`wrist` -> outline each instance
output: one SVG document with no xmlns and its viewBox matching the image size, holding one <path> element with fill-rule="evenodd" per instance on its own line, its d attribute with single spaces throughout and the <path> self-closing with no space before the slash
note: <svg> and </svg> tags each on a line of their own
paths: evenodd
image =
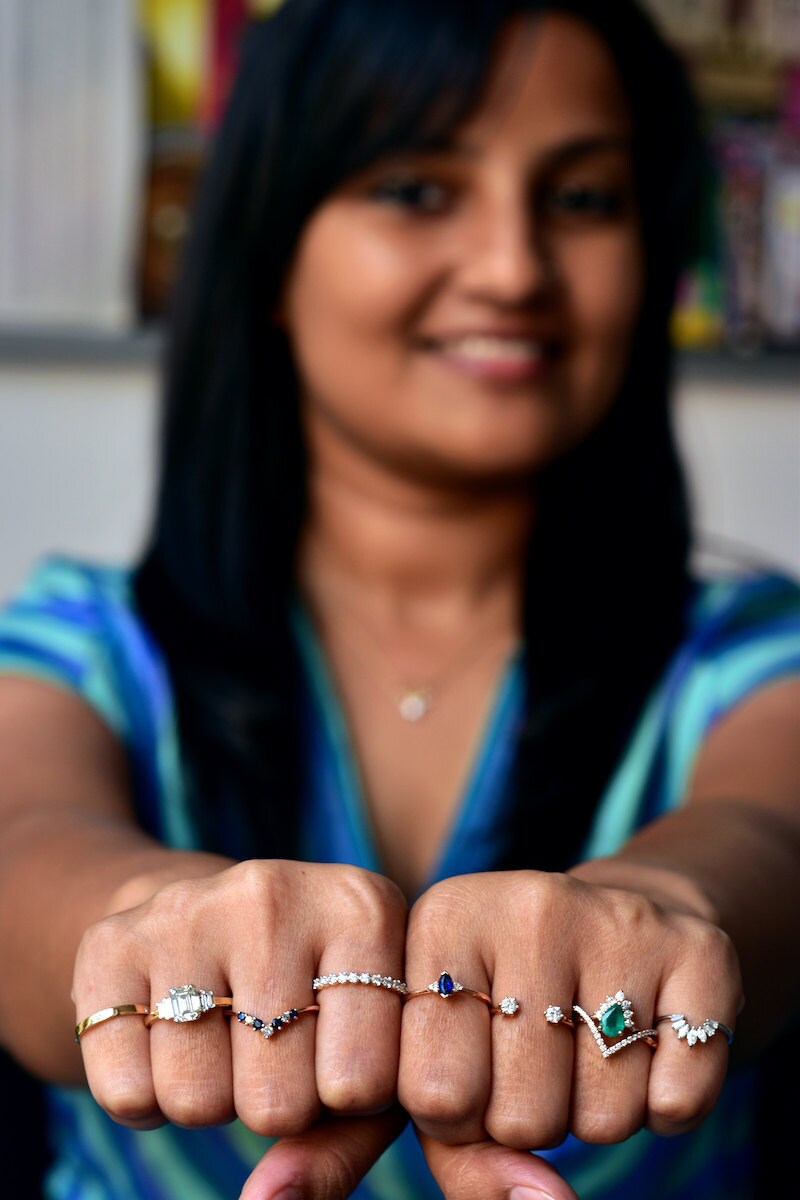
<svg viewBox="0 0 800 1200">
<path fill-rule="evenodd" d="M 105 915 L 109 915 L 134 908 L 146 902 L 165 885 L 186 879 L 196 879 L 214 876 L 234 865 L 234 860 L 211 853 L 173 850 L 160 853 L 158 860 L 141 867 L 119 883 L 110 896 Z"/>
</svg>

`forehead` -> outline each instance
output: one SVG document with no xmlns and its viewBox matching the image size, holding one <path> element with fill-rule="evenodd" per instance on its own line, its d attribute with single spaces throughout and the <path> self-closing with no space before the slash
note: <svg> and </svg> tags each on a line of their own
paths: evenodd
<svg viewBox="0 0 800 1200">
<path fill-rule="evenodd" d="M 626 95 L 610 51 L 598 34 L 587 24 L 569 14 L 550 12 L 537 18 L 518 17 L 502 30 L 480 102 L 459 131 L 462 139 L 484 145 L 506 135 L 540 136 L 545 140 L 594 130 L 630 134 L 633 123 Z"/>
</svg>

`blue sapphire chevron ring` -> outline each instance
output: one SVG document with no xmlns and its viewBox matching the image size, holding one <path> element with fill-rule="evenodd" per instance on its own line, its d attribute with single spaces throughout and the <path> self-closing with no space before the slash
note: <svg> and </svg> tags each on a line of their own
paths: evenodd
<svg viewBox="0 0 800 1200">
<path fill-rule="evenodd" d="M 437 979 L 423 988 L 406 993 L 404 1003 L 418 997 L 436 994 L 446 1001 L 458 993 L 478 999 L 487 1005 L 491 1015 L 514 1016 L 519 1011 L 520 1005 L 516 998 L 512 996 L 505 996 L 497 1006 L 490 996 L 483 992 L 466 987 L 461 983 L 457 981 L 446 971 L 442 971 Z"/>
</svg>

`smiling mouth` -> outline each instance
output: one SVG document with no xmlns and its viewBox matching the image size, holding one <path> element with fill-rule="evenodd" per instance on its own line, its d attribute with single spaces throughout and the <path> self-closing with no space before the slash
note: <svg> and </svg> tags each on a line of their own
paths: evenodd
<svg viewBox="0 0 800 1200">
<path fill-rule="evenodd" d="M 521 337 L 501 337 L 486 335 L 468 335 L 455 338 L 427 341 L 426 349 L 449 367 L 475 377 L 494 381 L 525 382 L 541 378 L 553 364 L 559 349 L 551 342 Z"/>
</svg>

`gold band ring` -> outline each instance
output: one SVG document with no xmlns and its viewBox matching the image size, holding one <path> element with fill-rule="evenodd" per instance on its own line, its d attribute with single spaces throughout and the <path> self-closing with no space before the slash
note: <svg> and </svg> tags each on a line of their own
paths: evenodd
<svg viewBox="0 0 800 1200">
<path fill-rule="evenodd" d="M 637 1029 L 635 1025 L 632 1004 L 621 990 L 609 995 L 596 1011 L 591 1015 L 578 1004 L 572 1004 L 572 1011 L 588 1026 L 603 1057 L 607 1058 L 637 1041 L 643 1041 L 652 1048 L 657 1047 L 657 1032 L 655 1028 Z M 544 1012 L 546 1020 L 553 1024 L 562 1024 L 572 1028 L 576 1027 L 575 1018 L 565 1015 L 560 1005 L 550 1004 Z"/>
<path fill-rule="evenodd" d="M 207 989 L 198 989 L 194 984 L 186 984 L 169 989 L 169 993 L 150 1010 L 145 1018 L 145 1026 L 149 1027 L 156 1021 L 163 1020 L 182 1023 L 195 1021 L 206 1012 L 214 1008 L 231 1009 L 233 1002 L 231 997 L 217 996 Z"/>
<path fill-rule="evenodd" d="M 118 1016 L 137 1015 L 147 1016 L 149 1009 L 147 1005 L 137 1004 L 123 1004 L 102 1009 L 81 1020 L 75 1027 L 75 1039 L 78 1043 L 82 1035 L 90 1028 L 105 1021 Z"/>
<path fill-rule="evenodd" d="M 455 981 L 448 972 L 443 971 L 437 980 L 423 988 L 408 992 L 404 998 L 404 1003 L 416 998 L 433 994 L 438 994 L 441 998 L 446 1000 L 458 993 L 470 996 L 481 1001 L 487 1005 L 491 1015 L 514 1016 L 519 1010 L 519 1003 L 514 996 L 505 996 L 497 1006 L 490 996 L 483 992 L 468 988 L 459 982 Z"/>
</svg>

